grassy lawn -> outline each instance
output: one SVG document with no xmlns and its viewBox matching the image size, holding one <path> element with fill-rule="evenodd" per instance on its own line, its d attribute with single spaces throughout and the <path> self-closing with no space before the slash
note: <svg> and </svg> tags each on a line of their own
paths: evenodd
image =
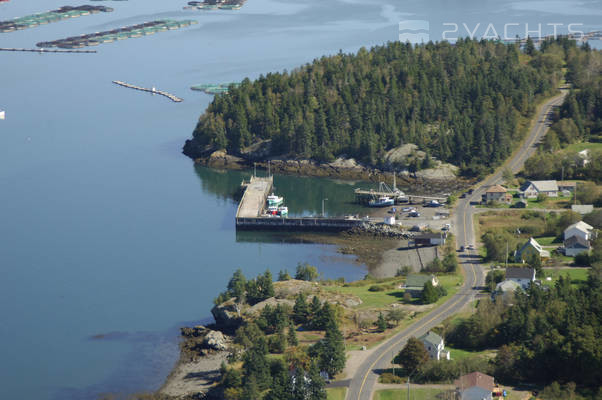
<svg viewBox="0 0 602 400">
<path fill-rule="evenodd" d="M 328 286 L 324 287 L 325 290 L 345 294 L 352 294 L 358 297 L 362 300 L 362 304 L 357 307 L 360 308 L 381 308 L 393 303 L 399 302 L 403 297 L 404 291 L 396 288 L 402 283 L 402 280 L 397 280 L 385 285 L 385 287 L 392 286 L 395 288 L 377 292 L 370 291 L 369 288 L 374 285 L 377 286 L 383 285 L 373 281 L 366 281 L 366 285 L 340 286 Z"/>
<path fill-rule="evenodd" d="M 575 143 L 568 146 L 564 149 L 565 151 L 576 152 L 583 151 L 581 150 L 588 149 L 602 149 L 602 143 L 593 143 L 588 142 L 584 143 Z"/>
<path fill-rule="evenodd" d="M 445 348 L 450 351 L 450 358 L 453 360 L 459 360 L 468 358 L 479 357 L 483 357 L 492 355 L 496 351 L 492 350 L 474 351 L 460 349 L 456 349 L 448 346 Z"/>
<path fill-rule="evenodd" d="M 332 388 L 326 389 L 327 395 L 327 400 L 344 400 L 346 396 L 347 390 L 348 389 L 343 387 L 341 388 Z"/>
<path fill-rule="evenodd" d="M 562 240 L 560 240 L 556 237 L 552 236 L 547 236 L 545 237 L 536 237 L 535 239 L 540 245 L 545 246 L 555 246 L 562 245 Z"/>
<path fill-rule="evenodd" d="M 407 400 L 407 389 L 388 389 L 376 391 L 374 398 L 376 400 Z M 435 399 L 437 395 L 446 392 L 442 389 L 424 388 L 420 388 L 418 389 L 410 389 L 410 400 L 430 400 Z"/>
<path fill-rule="evenodd" d="M 398 303 L 403 301 L 404 290 L 398 288 L 402 283 L 403 279 L 398 279 L 383 283 L 379 283 L 376 281 L 365 281 L 365 284 L 357 284 L 342 286 L 326 286 L 322 288 L 327 291 L 356 295 L 362 300 L 362 304 L 358 306 L 359 309 L 378 308 L 383 308 L 394 303 Z M 448 295 L 438 301 L 437 304 L 446 300 L 457 291 L 463 280 L 461 275 L 458 274 L 454 275 L 439 275 L 438 278 L 441 285 L 447 289 Z M 374 292 L 368 289 L 372 286 L 383 286 L 388 290 Z"/>
<path fill-rule="evenodd" d="M 543 275 L 546 277 L 550 277 L 552 278 L 551 282 L 542 277 L 541 279 L 543 284 L 547 286 L 553 286 L 557 280 L 560 275 L 565 276 L 568 274 L 571 280 L 571 285 L 577 285 L 581 282 L 587 281 L 588 276 L 588 268 L 581 268 L 559 269 L 553 269 L 543 268 Z"/>
</svg>

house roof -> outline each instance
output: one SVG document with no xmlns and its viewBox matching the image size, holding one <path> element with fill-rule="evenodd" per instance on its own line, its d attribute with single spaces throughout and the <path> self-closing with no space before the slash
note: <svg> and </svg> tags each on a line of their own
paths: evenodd
<svg viewBox="0 0 602 400">
<path fill-rule="evenodd" d="M 428 333 L 424 335 L 419 338 L 420 341 L 429 343 L 435 347 L 440 344 L 443 340 L 440 336 L 435 333 L 431 331 L 428 332 Z"/>
<path fill-rule="evenodd" d="M 492 393 L 491 391 L 475 386 L 462 391 L 460 399 L 463 400 L 478 400 L 489 399 Z"/>
<path fill-rule="evenodd" d="M 582 221 L 573 224 L 566 228 L 564 232 L 566 232 L 571 229 L 576 229 L 581 231 L 585 233 L 589 233 L 593 228 L 592 226 Z"/>
<path fill-rule="evenodd" d="M 405 286 L 408 287 L 423 287 L 425 283 L 432 280 L 432 275 L 409 274 L 406 279 L 406 283 Z"/>
<path fill-rule="evenodd" d="M 579 236 L 574 235 L 576 236 L 572 236 L 564 241 L 564 244 L 565 248 L 582 248 L 589 249 L 590 245 L 588 241 Z"/>
<path fill-rule="evenodd" d="M 474 372 L 469 374 L 462 376 L 455 381 L 455 385 L 459 388 L 463 388 L 465 389 L 476 386 L 491 392 L 494 386 L 494 377 L 478 372 Z"/>
<path fill-rule="evenodd" d="M 496 291 L 505 293 L 508 292 L 514 292 L 517 288 L 521 287 L 521 285 L 515 281 L 509 280 L 504 280 L 496 285 Z"/>
<path fill-rule="evenodd" d="M 594 209 L 593 205 L 571 205 L 571 210 L 578 213 L 583 215 L 586 214 L 591 213 Z"/>
<path fill-rule="evenodd" d="M 487 190 L 486 193 L 505 193 L 507 192 L 506 188 L 505 188 L 500 185 L 494 185 Z"/>
<path fill-rule="evenodd" d="M 532 279 L 534 275 L 534 269 L 532 268 L 513 268 L 511 267 L 506 269 L 506 279 Z"/>
<path fill-rule="evenodd" d="M 558 191 L 558 187 L 557 182 L 556 180 L 546 180 L 544 181 L 531 181 L 532 185 L 533 184 L 537 191 L 541 192 L 554 191 Z"/>
<path fill-rule="evenodd" d="M 524 249 L 530 245 L 534 247 L 537 251 L 541 252 L 543 250 L 541 246 L 534 238 L 530 237 L 528 241 L 523 245 L 520 251 L 522 252 Z"/>
</svg>

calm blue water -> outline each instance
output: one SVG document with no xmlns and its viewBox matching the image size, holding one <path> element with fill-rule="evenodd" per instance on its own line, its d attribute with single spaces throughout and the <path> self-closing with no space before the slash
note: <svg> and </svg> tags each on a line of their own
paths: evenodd
<svg viewBox="0 0 602 400">
<path fill-rule="evenodd" d="M 231 195 L 243 175 L 196 168 L 179 151 L 211 97 L 188 90 L 192 84 L 231 81 L 297 66 L 322 55 L 397 40 L 400 19 L 429 20 L 431 38 L 440 37 L 447 21 L 471 27 L 494 23 L 499 31 L 505 23 L 583 23 L 586 28 L 600 28 L 601 1 L 560 2 L 434 1 L 427 2 L 375 1 L 302 1 L 251 0 L 238 12 L 186 12 L 180 9 L 187 1 L 134 0 L 102 3 L 116 8 L 113 13 L 88 16 L 12 33 L 0 34 L 0 47 L 34 47 L 35 43 L 162 18 L 193 18 L 200 23 L 194 27 L 94 47 L 100 52 L 92 55 L 0 53 L 0 107 L 7 111 L 7 119 L 0 122 L 0 385 L 0 398 L 45 399 L 92 399 L 104 392 L 130 393 L 159 387 L 177 357 L 178 327 L 208 318 L 212 298 L 223 288 L 232 272 L 240 266 L 249 277 L 265 270 L 293 269 L 298 262 L 312 262 L 328 277 L 359 278 L 366 272 L 350 258 L 338 255 L 331 246 L 281 243 L 273 238 L 235 235 L 233 220 L 236 204 Z M 345 195 L 352 186 L 328 181 L 277 177 L 276 185 L 288 196 L 296 214 L 320 213 L 321 199 L 328 195 L 327 213 L 354 212 Z M 0 5 L 0 20 L 64 6 L 65 0 L 13 1 Z M 181 104 L 113 85 L 111 80 L 121 80 L 148 87 L 153 85 L 185 98 Z M 103 333 L 104 339 L 90 339 Z"/>
</svg>

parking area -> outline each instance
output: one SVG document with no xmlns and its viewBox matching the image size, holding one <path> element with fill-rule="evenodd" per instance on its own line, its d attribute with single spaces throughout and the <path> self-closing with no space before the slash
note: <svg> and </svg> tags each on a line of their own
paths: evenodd
<svg viewBox="0 0 602 400">
<path fill-rule="evenodd" d="M 395 222 L 404 228 L 410 230 L 416 227 L 422 230 L 430 229 L 435 231 L 445 229 L 451 226 L 451 217 L 450 210 L 444 206 L 436 207 L 430 207 L 422 205 L 410 204 L 407 205 L 401 204 L 393 207 L 388 207 L 376 209 L 371 209 L 370 216 L 374 218 L 382 218 L 383 222 L 386 217 L 395 216 Z"/>
</svg>

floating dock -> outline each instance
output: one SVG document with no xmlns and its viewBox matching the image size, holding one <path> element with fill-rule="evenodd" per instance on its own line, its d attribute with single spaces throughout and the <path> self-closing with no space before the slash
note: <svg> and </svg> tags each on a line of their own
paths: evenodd
<svg viewBox="0 0 602 400">
<path fill-rule="evenodd" d="M 398 197 L 395 197 L 394 193 L 387 191 L 366 190 L 362 189 L 354 189 L 356 201 L 361 204 L 368 204 L 370 200 L 385 196 L 390 197 L 394 199 L 396 204 L 403 203 L 412 203 L 410 204 L 422 203 L 425 201 L 435 200 L 441 203 L 445 203 L 448 199 L 445 197 L 416 195 L 405 194 L 403 197 L 404 201 L 400 201 Z"/>
<path fill-rule="evenodd" d="M 184 7 L 184 9 L 209 10 L 214 10 L 218 9 L 225 10 L 239 10 L 244 4 L 247 0 L 206 0 L 202 1 L 189 1 L 187 6 Z"/>
<path fill-rule="evenodd" d="M 97 51 L 95 50 L 69 50 L 63 49 L 65 50 L 53 49 L 34 49 L 14 48 L 0 48 L 0 51 L 24 52 L 49 53 L 97 53 Z"/>
<path fill-rule="evenodd" d="M 65 6 L 58 9 L 42 13 L 34 14 L 22 17 L 15 18 L 10 20 L 0 21 L 0 32 L 3 33 L 11 32 L 59 21 L 77 17 L 84 16 L 101 12 L 112 12 L 113 8 L 102 6 L 81 5 L 83 6 Z"/>
<path fill-rule="evenodd" d="M 284 217 L 264 215 L 265 208 L 267 197 L 271 192 L 273 187 L 273 177 L 258 177 L 252 176 L 249 182 L 243 182 L 244 192 L 238 207 L 236 215 L 236 228 L 240 230 L 256 230 L 321 231 L 341 231 L 351 229 L 364 223 L 364 221 L 356 218 L 291 217 Z"/>
<path fill-rule="evenodd" d="M 164 96 L 175 102 L 181 102 L 184 100 L 183 99 L 164 91 L 158 90 L 153 87 L 152 89 L 145 88 L 137 86 L 120 81 L 115 80 L 113 83 L 121 86 L 141 91 L 143 91 Z"/>
</svg>

